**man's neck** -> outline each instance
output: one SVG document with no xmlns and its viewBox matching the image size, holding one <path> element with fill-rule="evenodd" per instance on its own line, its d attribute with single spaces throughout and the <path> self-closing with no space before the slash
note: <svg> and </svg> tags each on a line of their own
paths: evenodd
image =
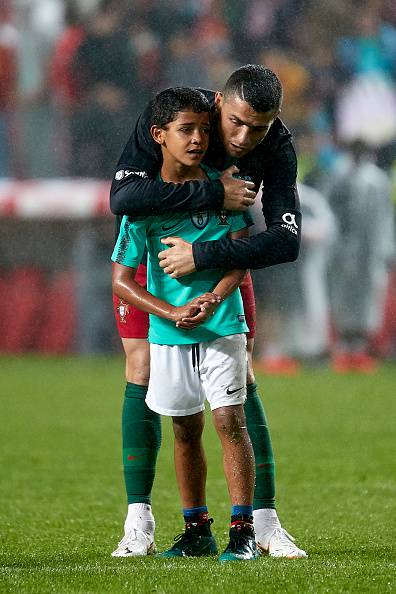
<svg viewBox="0 0 396 594">
<path fill-rule="evenodd" d="M 160 173 L 161 177 L 164 182 L 181 183 L 186 181 L 207 179 L 207 177 L 200 164 L 192 166 L 185 166 L 180 163 L 172 162 L 168 160 L 164 160 Z"/>
</svg>

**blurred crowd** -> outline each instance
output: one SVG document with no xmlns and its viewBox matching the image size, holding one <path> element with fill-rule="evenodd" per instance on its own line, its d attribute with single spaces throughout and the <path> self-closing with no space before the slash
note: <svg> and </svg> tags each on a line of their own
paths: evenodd
<svg viewBox="0 0 396 594">
<path fill-rule="evenodd" d="M 305 220 L 302 254 L 298 263 L 255 273 L 262 340 L 258 347 L 260 361 L 270 369 L 296 369 L 295 358 L 319 358 L 329 351 L 329 343 L 335 345 L 335 368 L 351 367 L 369 370 L 372 361 L 362 356 L 374 351 L 382 356 L 395 356 L 394 302 L 394 207 L 396 192 L 396 9 L 395 0 L 333 0 L 327 3 L 305 0 L 0 0 L 0 177 L 33 178 L 71 176 L 109 179 L 135 120 L 144 105 L 159 89 L 178 84 L 220 89 L 233 69 L 244 63 L 261 63 L 276 71 L 284 86 L 282 118 L 293 133 L 298 154 L 300 189 Z M 353 363 L 349 353 L 357 353 Z"/>
<path fill-rule="evenodd" d="M 284 85 L 285 97 L 282 117 L 297 135 L 313 134 L 312 145 L 304 156 L 304 176 L 317 165 L 329 168 L 334 160 L 338 143 L 359 137 L 380 150 L 384 166 L 388 167 L 393 156 L 396 131 L 396 6 L 393 0 L 335 0 L 329 3 L 319 3 L 312 0 L 33 0 L 0 0 L 0 132 L 1 136 L 0 175 L 28 177 L 67 175 L 106 178 L 110 175 L 129 130 L 142 107 L 160 89 L 177 84 L 219 89 L 233 69 L 246 62 L 265 64 L 277 72 Z"/>
</svg>

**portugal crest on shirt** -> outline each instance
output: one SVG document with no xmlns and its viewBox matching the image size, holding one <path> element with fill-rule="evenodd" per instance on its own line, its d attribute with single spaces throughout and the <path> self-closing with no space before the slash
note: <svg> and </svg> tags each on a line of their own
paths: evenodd
<svg viewBox="0 0 396 594">
<path fill-rule="evenodd" d="M 203 229 L 208 224 L 209 218 L 209 212 L 207 211 L 203 211 L 199 212 L 191 213 L 190 218 L 191 216 L 191 220 L 195 227 L 199 229 Z"/>
</svg>

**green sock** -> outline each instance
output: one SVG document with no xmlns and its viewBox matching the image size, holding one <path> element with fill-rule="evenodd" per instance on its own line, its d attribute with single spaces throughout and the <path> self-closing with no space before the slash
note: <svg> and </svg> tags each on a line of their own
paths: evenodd
<svg viewBox="0 0 396 594">
<path fill-rule="evenodd" d="M 271 441 L 268 424 L 263 406 L 260 398 L 257 392 L 257 385 L 254 383 L 247 386 L 247 399 L 244 406 L 248 431 L 254 451 L 256 468 L 256 482 L 253 505 L 254 509 L 270 508 L 275 509 L 275 465 Z"/>
<path fill-rule="evenodd" d="M 151 503 L 151 494 L 155 473 L 156 459 L 161 443 L 161 424 L 160 415 L 150 410 L 145 402 L 147 387 L 127 382 L 126 386 L 122 417 L 123 462 L 125 483 L 128 500 L 128 504 L 135 503 Z"/>
</svg>

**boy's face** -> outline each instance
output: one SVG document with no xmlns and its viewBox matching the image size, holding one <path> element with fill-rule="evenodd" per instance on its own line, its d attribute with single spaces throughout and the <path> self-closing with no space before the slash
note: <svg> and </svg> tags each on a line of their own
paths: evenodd
<svg viewBox="0 0 396 594">
<path fill-rule="evenodd" d="M 182 111 L 177 114 L 176 119 L 166 125 L 166 128 L 160 128 L 153 126 L 151 130 L 154 140 L 156 140 L 174 161 L 176 161 L 185 166 L 192 166 L 200 163 L 208 147 L 210 126 L 209 113 L 205 112 L 201 113 L 195 113 L 191 111 Z"/>
<path fill-rule="evenodd" d="M 218 92 L 215 97 L 216 108 L 219 114 L 219 134 L 226 151 L 231 157 L 237 158 L 241 158 L 251 151 L 262 142 L 269 131 L 273 122 L 279 114 L 280 110 L 275 110 L 263 113 L 254 111 L 251 106 L 236 95 L 225 98 L 222 94 Z"/>
</svg>

